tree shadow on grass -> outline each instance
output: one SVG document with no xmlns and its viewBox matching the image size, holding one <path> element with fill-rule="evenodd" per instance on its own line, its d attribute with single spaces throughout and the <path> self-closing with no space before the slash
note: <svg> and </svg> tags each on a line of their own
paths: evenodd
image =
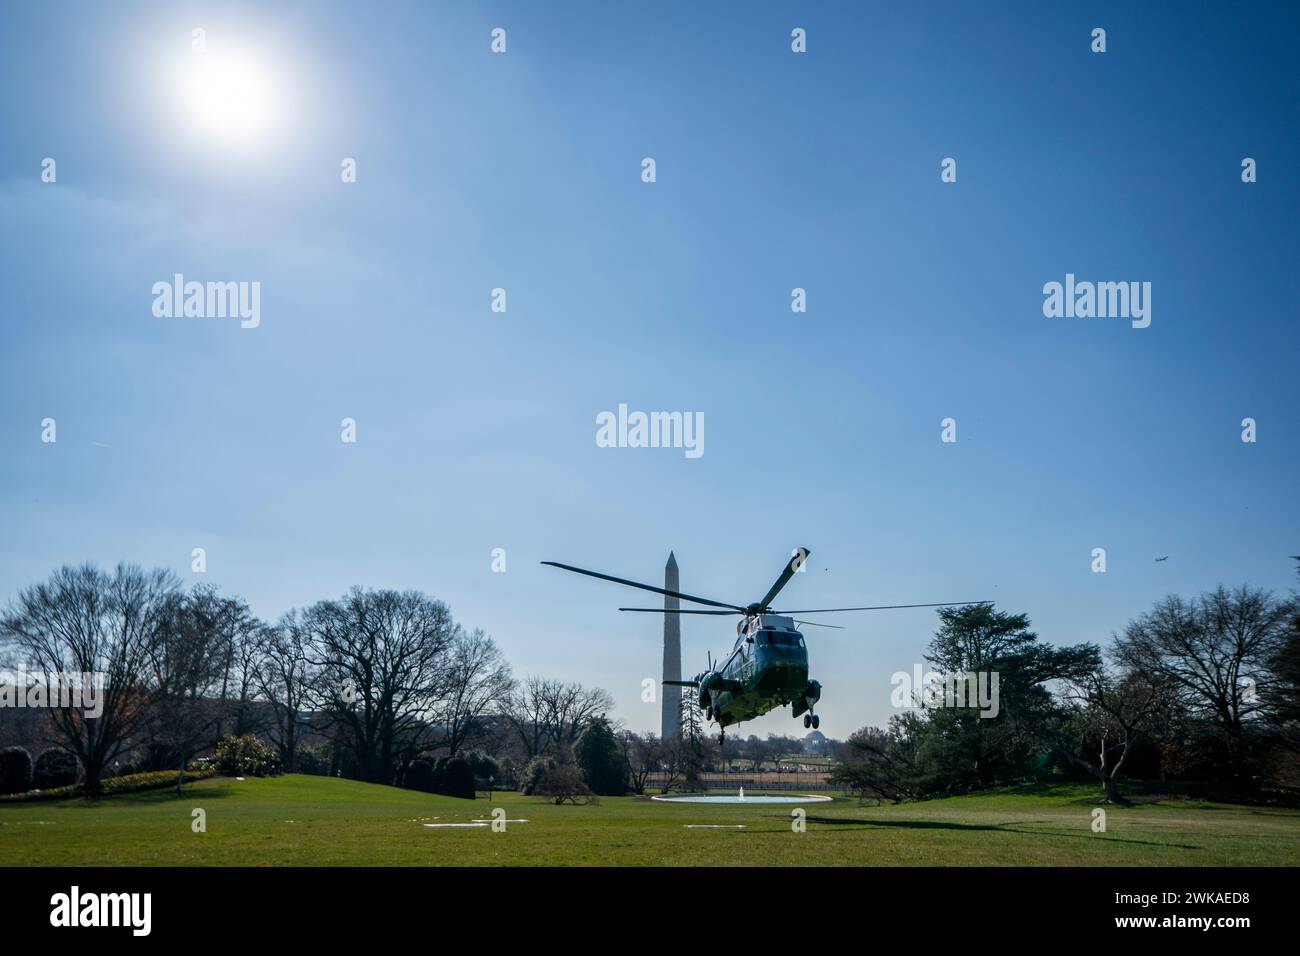
<svg viewBox="0 0 1300 956">
<path fill-rule="evenodd" d="M 806 818 L 807 823 L 816 823 L 853 826 L 859 828 L 943 829 L 974 831 L 1003 830 L 1005 826 L 989 824 L 967 824 L 954 822 L 909 820 L 878 820 L 814 816 L 809 814 Z"/>
<path fill-rule="evenodd" d="M 60 806 L 70 809 L 94 809 L 100 807 L 127 804 L 137 805 L 172 804 L 190 798 L 200 797 L 204 800 L 220 800 L 234 795 L 235 784 L 220 784 L 197 789 L 191 784 L 186 784 L 179 795 L 174 788 L 143 791 L 121 794 L 105 794 L 95 797 L 79 797 L 57 802 Z"/>
<path fill-rule="evenodd" d="M 1011 785 L 991 792 L 995 793 L 1000 792 L 1014 796 L 1059 797 L 1066 797 L 1073 796 L 1079 788 L 1081 782 L 1075 781 L 1031 781 L 1026 783 Z M 989 791 L 972 791 L 971 795 L 979 795 L 989 793 Z"/>
<path fill-rule="evenodd" d="M 971 824 L 941 821 L 901 820 L 880 820 L 845 818 L 817 817 L 809 815 L 806 819 L 808 823 L 819 823 L 865 830 L 878 828 L 927 829 L 967 831 L 973 832 L 988 831 L 1038 836 L 1052 836 L 1083 840 L 1096 839 L 1094 835 L 1059 830 L 1023 829 L 1025 821 L 1014 821 L 1004 824 Z M 1203 849 L 1200 846 L 1131 839 L 1112 836 L 1102 836 L 1106 842 L 1194 850 Z"/>
</svg>

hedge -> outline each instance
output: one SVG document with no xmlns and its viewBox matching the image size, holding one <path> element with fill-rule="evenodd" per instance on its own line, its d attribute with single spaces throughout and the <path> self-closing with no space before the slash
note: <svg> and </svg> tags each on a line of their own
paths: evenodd
<svg viewBox="0 0 1300 956">
<path fill-rule="evenodd" d="M 100 792 L 102 796 L 124 794 L 175 787 L 178 775 L 176 771 L 156 771 L 102 779 Z M 84 785 L 73 785 L 0 797 L 0 803 L 21 802 L 64 799 L 85 795 Z M 184 784 L 216 775 L 212 770 L 186 771 L 183 776 Z"/>
</svg>

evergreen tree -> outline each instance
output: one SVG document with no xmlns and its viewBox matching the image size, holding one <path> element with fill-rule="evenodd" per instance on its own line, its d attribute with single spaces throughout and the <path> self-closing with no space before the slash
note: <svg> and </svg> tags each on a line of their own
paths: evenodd
<svg viewBox="0 0 1300 956">
<path fill-rule="evenodd" d="M 575 741 L 573 748 L 576 762 L 592 791 L 598 795 L 618 796 L 624 794 L 627 788 L 627 766 L 619 743 L 608 720 L 603 715 L 590 721 Z"/>
<path fill-rule="evenodd" d="M 703 728 L 698 705 L 698 691 L 691 687 L 683 687 L 680 707 L 681 725 L 681 762 L 685 780 L 684 789 L 690 791 L 698 791 L 704 789 L 701 777 L 704 761 L 703 736 Z"/>
</svg>

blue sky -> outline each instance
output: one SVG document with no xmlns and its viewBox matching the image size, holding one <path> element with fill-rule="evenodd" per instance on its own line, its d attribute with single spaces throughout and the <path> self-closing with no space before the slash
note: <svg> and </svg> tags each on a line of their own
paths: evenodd
<svg viewBox="0 0 1300 956">
<path fill-rule="evenodd" d="M 994 598 L 1054 642 L 1102 641 L 1162 596 L 1243 582 L 1287 591 L 1299 543 L 1296 292 L 1300 80 L 1291 50 L 1300 14 L 1270 5 L 1108 5 L 652 4 L 68 4 L 0 10 L 0 273 L 8 301 L 0 340 L 0 594 L 8 596 L 65 562 L 164 564 L 190 580 L 190 549 L 206 548 L 210 579 L 269 617 L 358 585 L 423 588 L 496 637 L 517 670 L 606 686 L 629 727 L 657 728 L 658 705 L 640 703 L 640 680 L 658 673 L 659 619 L 616 612 L 636 594 L 537 565 L 551 559 L 654 582 L 674 548 L 685 590 L 740 603 L 759 598 L 796 544 L 814 553 L 786 595 L 798 607 Z M 824 684 L 822 731 L 837 737 L 889 717 L 889 676 L 918 662 L 935 623 L 929 610 L 843 615 L 847 630 L 811 632 L 812 671 Z M 259 62 L 276 104 L 268 130 L 236 142 L 203 134 L 175 94 L 195 26 L 205 28 L 209 51 Z M 179 272 L 191 279 L 261 282 L 262 325 L 153 316 L 151 286 Z M 1044 317 L 1042 285 L 1065 277 L 1152 282 L 1152 324 Z M 705 454 L 595 446 L 595 415 L 618 407 L 704 412 Z M 684 667 L 731 644 L 727 622 L 684 620 Z M 741 730 L 803 733 L 780 711 Z M 808 29 L 808 53 L 789 52 L 794 26 Z M 491 54 L 489 31 L 507 29 L 508 53 Z M 1092 548 L 1107 548 L 1108 573 L 1090 573 Z M 1092 27 L 1107 29 L 1107 53 L 1089 52 Z M 958 442 L 941 444 L 939 421 L 957 419 Z M 939 182 L 942 158 L 958 160 L 957 183 Z M 507 289 L 508 313 L 489 311 L 492 288 Z M 807 289 L 808 312 L 790 312 L 791 288 Z M 339 441 L 342 418 L 358 421 L 358 443 Z M 1240 442 L 1244 416 L 1258 420 L 1258 443 Z M 58 420 L 58 443 L 40 442 L 43 418 Z M 42 158 L 57 159 L 58 182 L 40 182 Z M 358 182 L 340 182 L 342 158 L 357 159 Z M 1240 182 L 1245 156 L 1258 160 L 1258 183 Z M 645 156 L 657 160 L 657 183 L 640 181 Z M 490 571 L 495 547 L 507 549 L 507 573 Z"/>
</svg>

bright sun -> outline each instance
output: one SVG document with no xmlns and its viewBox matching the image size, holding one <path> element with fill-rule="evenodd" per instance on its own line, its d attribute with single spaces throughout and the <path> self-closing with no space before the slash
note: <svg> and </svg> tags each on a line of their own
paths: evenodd
<svg viewBox="0 0 1300 956">
<path fill-rule="evenodd" d="M 212 52 L 193 56 L 183 81 L 182 92 L 185 109 L 196 126 L 209 135 L 231 142 L 245 142 L 256 138 L 267 130 L 275 113 L 275 92 L 269 76 L 254 60 L 238 56 L 225 56 Z"/>
</svg>

